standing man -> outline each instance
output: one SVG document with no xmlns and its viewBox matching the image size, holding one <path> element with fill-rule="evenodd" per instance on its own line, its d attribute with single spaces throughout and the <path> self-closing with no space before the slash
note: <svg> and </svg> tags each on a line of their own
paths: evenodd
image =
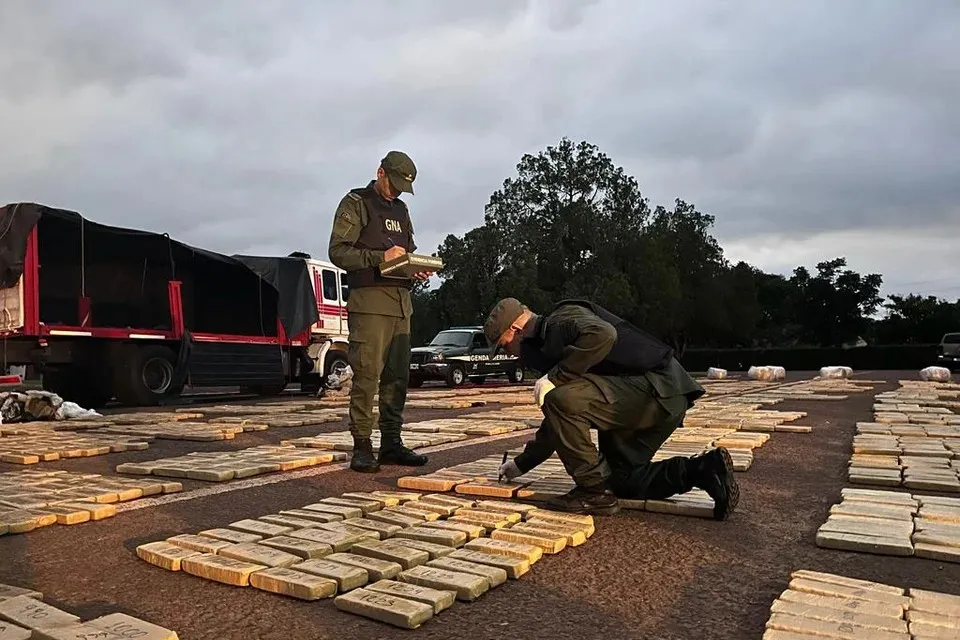
<svg viewBox="0 0 960 640">
<path fill-rule="evenodd" d="M 347 303 L 349 336 L 348 361 L 354 373 L 349 408 L 349 420 L 354 446 L 350 468 L 359 472 L 373 473 L 379 470 L 381 464 L 420 466 L 426 464 L 428 457 L 414 453 L 403 445 L 401 438 L 402 417 L 408 386 L 410 356 L 411 279 L 381 276 L 379 264 L 416 251 L 408 208 L 398 196 L 403 192 L 412 194 L 417 171 L 413 162 L 404 152 L 390 151 L 381 161 L 374 180 L 364 187 L 352 189 L 342 199 L 336 211 L 329 246 L 330 261 L 344 270 L 350 293 Z M 373 396 L 379 390 L 379 425 L 381 440 L 379 456 L 374 459 L 371 440 L 373 425 Z M 428 279 L 429 273 L 416 274 L 417 279 Z"/>
<path fill-rule="evenodd" d="M 525 363 L 544 374 L 536 383 L 533 391 L 545 417 L 537 433 L 520 455 L 500 467 L 500 476 L 511 480 L 538 466 L 556 452 L 577 486 L 571 492 L 547 502 L 547 508 L 566 512 L 608 515 L 619 511 L 618 499 L 662 499 L 700 487 L 714 499 L 714 519 L 726 520 L 740 499 L 729 453 L 722 447 L 692 458 L 678 457 L 651 463 L 652 456 L 683 421 L 687 409 L 706 392 L 678 363 L 671 348 L 647 333 L 589 301 L 571 300 L 560 302 L 548 316 L 537 315 L 513 297 L 501 300 L 490 313 L 483 330 L 491 343 L 513 355 L 522 355 Z M 590 429 L 598 430 L 599 453 L 591 441 Z"/>
</svg>

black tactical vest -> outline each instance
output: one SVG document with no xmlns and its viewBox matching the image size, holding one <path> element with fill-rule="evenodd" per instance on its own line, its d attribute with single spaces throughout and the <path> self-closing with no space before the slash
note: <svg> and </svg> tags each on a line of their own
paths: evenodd
<svg viewBox="0 0 960 640">
<path fill-rule="evenodd" d="M 603 320 L 613 325 L 617 333 L 617 339 L 604 360 L 590 368 L 588 373 L 613 376 L 624 375 L 640 375 L 663 368 L 674 355 L 673 349 L 655 337 L 591 301 L 570 299 L 561 301 L 554 308 L 554 312 L 562 306 L 573 305 L 583 306 L 593 312 Z"/>
<path fill-rule="evenodd" d="M 406 249 L 411 246 L 412 236 L 410 230 L 409 214 L 405 204 L 398 198 L 389 203 L 377 193 L 372 182 L 366 187 L 353 189 L 349 192 L 358 195 L 368 218 L 354 246 L 358 248 L 380 251 L 386 251 L 395 245 Z M 351 289 L 360 287 L 385 286 L 412 288 L 412 281 L 406 279 L 386 278 L 380 275 L 378 268 L 372 267 L 346 273 L 345 279 Z"/>
</svg>

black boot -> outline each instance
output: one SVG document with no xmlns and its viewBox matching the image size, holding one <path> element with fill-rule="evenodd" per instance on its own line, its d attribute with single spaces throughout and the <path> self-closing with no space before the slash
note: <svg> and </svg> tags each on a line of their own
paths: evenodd
<svg viewBox="0 0 960 640">
<path fill-rule="evenodd" d="M 363 473 L 374 473 L 379 471 L 379 465 L 373 454 L 371 439 L 369 438 L 354 438 L 354 447 L 350 464 L 350 468 L 355 471 Z"/>
<path fill-rule="evenodd" d="M 739 487 L 734 475 L 733 464 L 729 454 L 725 448 L 718 447 L 705 454 L 691 458 L 687 473 L 692 485 L 706 491 L 714 501 L 714 520 L 726 520 L 735 509 L 739 501 L 740 493 Z"/>
<path fill-rule="evenodd" d="M 427 456 L 414 453 L 412 450 L 404 446 L 399 434 L 382 434 L 379 454 L 378 459 L 380 464 L 385 465 L 416 466 L 422 466 L 426 464 L 428 460 Z"/>
<path fill-rule="evenodd" d="M 616 496 L 604 486 L 592 488 L 578 486 L 568 493 L 546 502 L 545 509 L 577 514 L 604 515 L 613 515 L 619 511 L 619 504 Z"/>
</svg>

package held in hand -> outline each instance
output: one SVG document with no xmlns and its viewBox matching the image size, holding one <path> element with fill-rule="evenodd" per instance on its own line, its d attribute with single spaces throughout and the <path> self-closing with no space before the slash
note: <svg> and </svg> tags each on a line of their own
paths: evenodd
<svg viewBox="0 0 960 640">
<path fill-rule="evenodd" d="M 415 274 L 423 272 L 429 272 L 434 273 L 440 271 L 444 265 L 443 261 L 440 257 L 418 254 L 406 253 L 398 257 L 384 262 L 380 264 L 379 269 L 381 274 L 386 277 L 407 278 L 412 278 Z"/>
</svg>

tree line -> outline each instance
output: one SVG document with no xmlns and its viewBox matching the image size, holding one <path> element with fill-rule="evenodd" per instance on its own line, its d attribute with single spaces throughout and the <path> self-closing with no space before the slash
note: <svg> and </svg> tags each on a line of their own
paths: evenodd
<svg viewBox="0 0 960 640">
<path fill-rule="evenodd" d="M 927 344 L 939 341 L 945 332 L 960 331 L 960 300 L 950 302 L 932 296 L 879 294 L 883 280 L 881 274 L 860 274 L 848 267 L 844 256 L 822 261 L 812 271 L 800 265 L 789 276 L 767 273 L 743 261 L 731 264 L 711 232 L 715 218 L 678 198 L 670 209 L 659 205 L 652 208 L 635 180 L 593 144 L 565 139 L 537 154 L 523 154 L 515 174 L 492 194 L 484 212 L 484 223 L 460 236 L 448 234 L 436 252 L 445 261 L 438 288 L 420 285 L 414 290 L 413 344 L 423 344 L 448 326 L 481 324 L 491 306 L 502 297 L 514 295 L 536 311 L 547 311 L 559 300 L 571 297 L 587 297 L 664 339 L 682 353 L 687 347 L 718 348 L 831 347 L 855 344 Z"/>
</svg>

